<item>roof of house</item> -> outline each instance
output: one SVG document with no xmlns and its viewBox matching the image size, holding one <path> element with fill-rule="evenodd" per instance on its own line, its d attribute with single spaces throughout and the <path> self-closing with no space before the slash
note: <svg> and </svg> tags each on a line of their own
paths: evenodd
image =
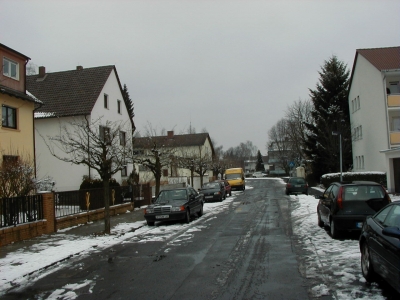
<svg viewBox="0 0 400 300">
<path fill-rule="evenodd" d="M 358 57 L 358 55 L 362 55 L 364 57 L 374 66 L 380 71 L 389 70 L 400 70 L 400 46 L 395 47 L 379 48 L 361 49 L 357 49 L 356 52 L 351 74 L 349 82 L 349 88 L 348 93 L 350 93 L 350 87 L 351 87 L 356 65 Z"/>
<path fill-rule="evenodd" d="M 17 91 L 15 90 L 2 85 L 0 85 L 0 93 L 15 97 L 16 98 L 24 100 L 31 102 L 33 102 L 36 104 L 43 104 L 42 101 L 41 101 L 27 91 L 27 93 L 24 93 L 20 91 Z"/>
<path fill-rule="evenodd" d="M 214 149 L 210 137 L 208 133 L 187 134 L 179 135 L 174 135 L 173 132 L 168 132 L 167 136 L 144 137 L 134 138 L 134 148 L 141 149 L 150 149 L 154 146 L 154 142 L 158 147 L 162 145 L 166 147 L 182 147 L 199 146 L 203 146 L 208 138 L 211 146 L 212 153 L 214 156 Z"/>
<path fill-rule="evenodd" d="M 45 103 L 42 107 L 36 111 L 35 116 L 36 118 L 86 115 L 90 114 L 102 90 L 112 71 L 114 69 L 121 91 L 123 91 L 114 65 L 108 66 L 104 66 L 89 68 L 85 68 L 79 67 L 75 70 L 57 72 L 40 75 L 40 69 L 39 74 L 26 77 L 26 86 L 28 91 Z"/>
<path fill-rule="evenodd" d="M 356 60 L 358 53 L 364 57 L 374 66 L 380 71 L 385 70 L 400 69 L 400 47 L 389 47 L 385 48 L 361 49 L 356 49 Z"/>
</svg>

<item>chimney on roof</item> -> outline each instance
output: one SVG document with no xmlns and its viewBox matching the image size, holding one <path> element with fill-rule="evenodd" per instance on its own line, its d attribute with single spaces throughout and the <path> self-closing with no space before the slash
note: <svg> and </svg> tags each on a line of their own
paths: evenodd
<svg viewBox="0 0 400 300">
<path fill-rule="evenodd" d="M 44 66 L 39 66 L 39 78 L 43 78 L 46 74 L 46 71 Z"/>
<path fill-rule="evenodd" d="M 78 66 L 77 65 L 76 70 L 81 71 L 79 70 L 83 70 L 83 66 Z"/>
<path fill-rule="evenodd" d="M 171 139 L 174 137 L 174 131 L 167 131 L 167 137 Z"/>
</svg>

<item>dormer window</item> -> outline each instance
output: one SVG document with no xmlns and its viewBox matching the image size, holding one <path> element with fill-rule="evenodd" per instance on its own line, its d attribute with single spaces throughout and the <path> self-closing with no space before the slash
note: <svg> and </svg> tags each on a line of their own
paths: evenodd
<svg viewBox="0 0 400 300">
<path fill-rule="evenodd" d="M 18 63 L 4 57 L 3 60 L 3 75 L 14 79 L 17 80 L 19 80 L 19 67 Z"/>
</svg>

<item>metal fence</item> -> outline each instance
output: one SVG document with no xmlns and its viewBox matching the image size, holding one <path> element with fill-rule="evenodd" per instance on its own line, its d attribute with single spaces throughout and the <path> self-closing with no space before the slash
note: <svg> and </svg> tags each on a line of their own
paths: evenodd
<svg viewBox="0 0 400 300">
<path fill-rule="evenodd" d="M 56 217 L 62 217 L 67 216 L 105 207 L 104 198 L 104 194 L 103 189 L 91 189 L 87 190 L 83 190 L 59 192 L 55 192 L 55 213 Z M 132 189 L 128 186 L 121 186 L 117 187 L 110 187 L 110 191 L 109 198 L 110 200 L 109 204 L 110 206 L 132 201 Z"/>
<path fill-rule="evenodd" d="M 0 227 L 4 227 L 15 226 L 19 224 L 27 223 L 43 219 L 43 200 L 42 195 L 31 195 L 29 196 L 24 196 L 8 198 L 1 198 L 0 213 L 1 217 L 0 222 Z"/>
</svg>

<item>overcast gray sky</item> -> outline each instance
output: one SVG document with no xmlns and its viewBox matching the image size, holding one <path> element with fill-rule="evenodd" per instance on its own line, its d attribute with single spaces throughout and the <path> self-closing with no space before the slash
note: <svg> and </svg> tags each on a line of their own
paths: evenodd
<svg viewBox="0 0 400 300">
<path fill-rule="evenodd" d="M 78 64 L 87 67 L 115 65 L 122 84 L 126 84 L 134 104 L 135 124 L 142 134 L 147 123 L 158 129 L 173 130 L 177 133 L 189 130 L 190 123 L 199 133 L 205 128 L 218 146 L 222 145 L 224 150 L 250 140 L 265 156 L 268 130 L 285 115 L 285 109 L 295 101 L 309 99 L 309 88 L 314 89 L 318 81 L 320 68 L 334 54 L 351 69 L 356 49 L 400 46 L 400 0 L 294 1 L 173 1 L 163 0 L 123 1 L 119 0 L 109 1 L 36 1 L 0 0 L 0 42 L 30 57 L 33 64 L 46 67 L 47 72 L 74 70 Z"/>
</svg>

